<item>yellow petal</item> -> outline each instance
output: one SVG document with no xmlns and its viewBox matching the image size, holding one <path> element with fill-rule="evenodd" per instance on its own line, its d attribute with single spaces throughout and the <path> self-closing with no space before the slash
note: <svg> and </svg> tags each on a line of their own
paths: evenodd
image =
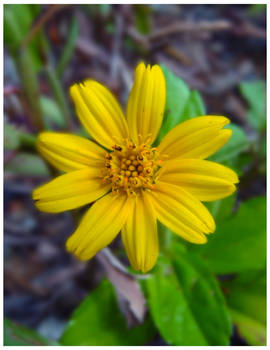
<svg viewBox="0 0 270 350">
<path fill-rule="evenodd" d="M 158 220 L 161 222 L 171 230 L 186 240 L 195 243 L 201 244 L 206 242 L 206 238 L 204 234 L 212 233 L 215 229 L 215 223 L 210 213 L 200 201 L 183 189 L 177 186 L 159 181 L 156 185 L 155 188 L 151 193 L 154 206 Z"/>
<path fill-rule="evenodd" d="M 137 195 L 133 200 L 133 207 L 131 213 L 122 229 L 122 239 L 130 262 L 135 270 L 142 270 L 144 273 L 150 270 L 155 264 L 158 254 L 158 239 L 156 218 L 153 206 L 150 198 L 145 191 L 142 195 Z"/>
<path fill-rule="evenodd" d="M 161 181 L 179 186 L 192 194 L 202 201 L 211 201 L 223 198 L 232 194 L 237 188 L 233 185 L 239 182 L 237 175 L 234 171 L 222 165 L 210 161 L 198 159 L 176 159 L 170 161 L 164 162 L 164 165 L 161 170 L 160 177 L 159 177 Z"/>
<path fill-rule="evenodd" d="M 123 226 L 127 218 L 131 211 L 131 199 L 125 195 L 115 195 L 111 193 L 105 196 L 92 205 L 92 207 L 87 211 L 77 229 L 69 239 L 66 244 L 67 250 L 74 253 L 80 260 L 86 260 L 91 258 L 100 250 L 109 245 L 119 232 Z"/>
<path fill-rule="evenodd" d="M 74 135 L 55 132 L 41 132 L 38 137 L 37 147 L 40 154 L 54 166 L 59 169 L 66 172 L 76 170 L 90 166 L 101 167 L 104 163 L 105 151 L 93 142 L 81 137 Z"/>
<path fill-rule="evenodd" d="M 149 139 L 152 143 L 156 138 L 162 123 L 166 97 L 166 92 L 165 79 L 162 70 L 158 65 L 155 65 L 151 68 L 149 64 L 146 69 L 144 63 L 141 63 L 136 67 L 134 84 L 129 97 L 127 108 L 127 120 L 132 140 L 137 144 L 140 144 Z"/>
<path fill-rule="evenodd" d="M 203 159 L 208 157 L 214 153 L 226 143 L 230 137 L 232 132 L 230 129 L 223 129 L 221 128 L 230 122 L 228 118 L 215 116 L 202 116 L 204 117 L 199 117 L 188 120 L 180 124 L 171 130 L 164 138 L 158 147 L 163 160 L 178 158 L 198 158 Z"/>
<path fill-rule="evenodd" d="M 77 114 L 81 122 L 85 128 L 90 134 L 93 137 L 102 145 L 109 149 L 117 143 L 123 143 L 123 138 L 128 138 L 128 129 L 126 121 L 119 105 L 115 98 L 106 87 L 93 80 L 87 80 L 85 82 L 73 85 L 70 89 L 70 94 L 74 102 Z"/>
<path fill-rule="evenodd" d="M 48 183 L 41 186 L 33 191 L 33 199 L 36 200 L 35 205 L 40 210 L 46 212 L 56 213 L 76 208 L 94 201 L 110 190 L 110 185 L 106 184 L 106 185 L 103 184 L 99 169 L 84 168 L 84 169 L 79 170 L 67 173 L 56 178 Z"/>
</svg>

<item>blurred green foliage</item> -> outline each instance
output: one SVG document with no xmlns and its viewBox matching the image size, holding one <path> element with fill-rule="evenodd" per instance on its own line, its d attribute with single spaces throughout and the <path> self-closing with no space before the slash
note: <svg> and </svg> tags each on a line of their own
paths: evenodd
<svg viewBox="0 0 270 350">
<path fill-rule="evenodd" d="M 266 344 L 266 273 L 265 268 L 257 271 L 251 270 L 241 273 L 235 278 L 233 280 L 224 282 L 223 286 L 233 321 L 236 325 L 240 334 L 245 338 L 250 345 L 260 345 L 262 346 Z"/>
<path fill-rule="evenodd" d="M 243 95 L 246 99 L 248 103 L 250 108 L 247 115 L 248 121 L 253 128 L 259 131 L 266 129 L 266 86 L 264 82 L 260 81 L 253 82 L 245 82 L 240 84 L 240 90 Z"/>
<path fill-rule="evenodd" d="M 42 346 L 57 345 L 57 343 L 48 341 L 46 338 L 41 336 L 31 329 L 16 324 L 7 319 L 4 319 L 4 346 L 31 346 L 33 345 L 38 346 Z"/>
<path fill-rule="evenodd" d="M 39 13 L 40 11 L 40 5 L 33 5 L 9 4 L 4 4 L 4 44 L 8 47 L 10 51 L 13 56 L 17 56 L 19 48 L 25 39 L 33 22 Z M 41 59 L 39 53 L 38 47 L 39 43 L 39 36 L 36 36 L 31 42 L 28 48 L 28 51 L 32 65 L 36 71 L 39 71 L 42 65 Z"/>
</svg>

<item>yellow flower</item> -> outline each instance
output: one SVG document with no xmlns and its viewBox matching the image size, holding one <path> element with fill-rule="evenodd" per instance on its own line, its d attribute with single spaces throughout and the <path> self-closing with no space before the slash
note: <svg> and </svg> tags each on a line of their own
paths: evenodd
<svg viewBox="0 0 270 350">
<path fill-rule="evenodd" d="M 207 242 L 206 235 L 215 231 L 215 224 L 211 215 L 201 201 L 213 201 L 227 196 L 233 193 L 238 179 L 236 174 L 228 168 L 210 161 L 204 160 L 215 152 L 227 142 L 231 135 L 231 130 L 222 128 L 230 122 L 226 117 L 206 116 L 190 119 L 177 126 L 166 135 L 158 147 L 152 147 L 162 124 L 166 95 L 165 79 L 159 65 L 145 67 L 144 63 L 140 63 L 135 70 L 135 81 L 128 100 L 126 119 L 119 104 L 107 88 L 95 81 L 89 80 L 72 86 L 70 92 L 80 121 L 89 133 L 103 148 L 91 141 L 78 136 L 54 132 L 43 132 L 38 137 L 38 150 L 52 165 L 67 173 L 36 189 L 32 195 L 38 210 L 55 213 L 76 208 L 95 202 L 83 217 L 79 226 L 67 242 L 67 250 L 74 253 L 81 260 L 90 259 L 100 250 L 110 244 L 120 231 L 129 260 L 134 269 L 146 272 L 154 266 L 158 255 L 157 219 L 175 233 L 186 240 L 194 243 L 201 244 Z"/>
</svg>

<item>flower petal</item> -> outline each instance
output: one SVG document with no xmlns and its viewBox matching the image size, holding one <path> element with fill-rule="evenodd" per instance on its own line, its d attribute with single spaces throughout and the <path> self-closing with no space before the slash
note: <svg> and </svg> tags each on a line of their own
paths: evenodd
<svg viewBox="0 0 270 350">
<path fill-rule="evenodd" d="M 127 120 L 132 140 L 137 144 L 140 144 L 149 139 L 152 143 L 156 138 L 162 123 L 166 97 L 166 92 L 165 79 L 162 70 L 158 65 L 155 65 L 151 68 L 149 64 L 146 69 L 144 63 L 141 63 L 136 67 L 134 84 L 129 97 L 127 108 Z"/>
<path fill-rule="evenodd" d="M 60 170 L 67 172 L 91 166 L 100 167 L 105 164 L 104 163 L 105 150 L 103 149 L 93 142 L 84 138 L 74 135 L 55 132 L 43 132 L 38 135 L 37 147 L 40 154 L 54 166 Z"/>
<path fill-rule="evenodd" d="M 239 182 L 238 178 L 235 172 L 224 166 L 210 161 L 198 159 L 176 159 L 170 161 L 164 162 L 164 165 L 161 170 L 160 177 L 159 177 L 161 181 L 179 186 L 189 192 L 202 201 L 211 201 L 223 198 L 232 194 L 237 188 L 233 185 Z"/>
<path fill-rule="evenodd" d="M 84 169 L 79 170 L 67 173 L 56 178 L 48 183 L 41 186 L 33 191 L 33 199 L 36 200 L 35 204 L 38 209 L 45 212 L 56 213 L 76 208 L 94 201 L 110 190 L 110 185 L 102 183 L 101 173 L 99 169 L 84 168 Z"/>
<path fill-rule="evenodd" d="M 206 242 L 205 234 L 212 233 L 215 229 L 215 223 L 210 213 L 200 201 L 186 191 L 177 186 L 159 181 L 156 185 L 154 190 L 151 193 L 154 206 L 158 219 L 171 230 L 186 240 L 195 243 L 201 244 Z"/>
<path fill-rule="evenodd" d="M 115 195 L 111 193 L 105 196 L 92 205 L 92 206 L 84 216 L 78 228 L 67 241 L 66 246 L 68 251 L 74 253 L 80 260 L 86 260 L 91 258 L 100 250 L 109 245 L 116 236 L 119 233 L 131 211 L 132 203 L 131 199 L 125 195 Z"/>
<path fill-rule="evenodd" d="M 144 273 L 150 270 L 155 264 L 158 254 L 158 239 L 156 218 L 154 209 L 152 204 L 151 199 L 145 191 L 141 196 L 137 195 L 133 200 L 133 209 L 125 224 L 122 229 L 122 239 L 129 259 L 131 264 L 135 270 L 142 270 Z"/>
<path fill-rule="evenodd" d="M 221 128 L 230 122 L 228 118 L 216 116 L 205 116 L 201 117 L 197 117 L 186 121 L 173 128 L 164 138 L 158 147 L 158 148 L 163 160 L 178 158 L 198 158 L 203 159 L 208 157 L 214 153 L 226 143 L 230 137 L 232 132 L 230 129 L 223 129 Z"/>
<path fill-rule="evenodd" d="M 74 84 L 70 89 L 70 93 L 75 105 L 76 111 L 81 122 L 85 128 L 90 134 L 93 137 L 102 145 L 109 149 L 117 143 L 123 143 L 123 139 L 128 137 L 128 129 L 126 121 L 122 112 L 121 108 L 115 98 L 107 88 L 95 81 L 91 80 L 88 80 L 82 83 Z"/>
</svg>

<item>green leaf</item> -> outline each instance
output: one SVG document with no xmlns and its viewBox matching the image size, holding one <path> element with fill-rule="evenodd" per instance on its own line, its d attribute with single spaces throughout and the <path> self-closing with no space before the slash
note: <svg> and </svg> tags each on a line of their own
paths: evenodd
<svg viewBox="0 0 270 350">
<path fill-rule="evenodd" d="M 221 163 L 232 160 L 234 158 L 235 158 L 241 153 L 247 150 L 249 143 L 246 135 L 243 129 L 240 127 L 234 124 L 230 124 L 227 128 L 232 130 L 232 135 L 228 142 L 217 152 L 212 156 L 209 159 L 209 160 Z"/>
<path fill-rule="evenodd" d="M 250 107 L 247 117 L 250 124 L 253 128 L 257 130 L 261 130 L 265 129 L 266 125 L 266 86 L 264 81 L 257 81 L 253 82 L 244 82 L 240 84 L 240 90 L 243 95 L 246 99 Z"/>
<path fill-rule="evenodd" d="M 164 117 L 163 123 L 156 142 L 158 144 L 167 133 L 174 127 L 178 124 L 188 119 L 205 114 L 205 108 L 202 99 L 197 91 L 190 91 L 190 90 L 185 82 L 174 74 L 170 69 L 163 65 L 161 65 L 162 70 L 164 74 L 166 82 L 166 101 Z"/>
<path fill-rule="evenodd" d="M 237 327 L 238 331 L 247 342 L 251 345 L 266 345 L 266 272 L 265 269 L 260 271 L 250 271 L 241 274 L 231 281 L 227 281 L 223 283 L 223 286 L 229 307 L 231 311 L 232 318 Z"/>
<path fill-rule="evenodd" d="M 65 121 L 63 117 L 60 109 L 57 103 L 52 99 L 45 96 L 41 96 L 40 101 L 42 112 L 44 123 L 46 127 L 50 129 L 53 126 L 64 127 L 65 125 Z"/>
<path fill-rule="evenodd" d="M 19 132 L 18 131 L 15 126 L 12 125 L 7 123 L 8 122 L 4 122 L 4 148 L 8 150 L 14 150 L 18 148 L 20 144 Z"/>
<path fill-rule="evenodd" d="M 7 150 L 15 150 L 20 148 L 24 150 L 31 150 L 31 151 L 35 150 L 36 144 L 36 136 L 33 135 L 25 132 L 19 129 L 14 125 L 4 121 L 4 148 Z"/>
<path fill-rule="evenodd" d="M 162 256 L 159 260 L 159 265 L 155 270 L 153 276 L 146 281 L 150 311 L 153 319 L 163 338 L 171 345 L 189 346 L 216 345 L 228 345 L 231 331 L 231 327 L 228 314 L 225 307 L 224 300 L 216 282 L 209 272 L 202 266 L 202 262 L 196 257 L 188 257 L 184 252 L 183 246 L 175 252 L 173 259 L 172 264 Z"/>
<path fill-rule="evenodd" d="M 18 325 L 14 323 L 7 319 L 4 319 L 4 345 L 7 346 L 27 346 L 33 345 L 37 346 L 46 345 L 58 345 L 54 342 L 51 342 L 38 334 L 33 330 L 24 326 Z"/>
<path fill-rule="evenodd" d="M 186 119 L 195 117 L 205 115 L 206 113 L 205 107 L 201 96 L 200 95 L 198 91 L 194 90 L 193 89 L 190 93 L 189 98 L 187 102 L 184 110 L 182 114 L 183 116 L 187 116 L 187 118 Z"/>
<path fill-rule="evenodd" d="M 228 345 L 229 343 L 232 327 L 229 314 L 225 304 L 225 300 L 217 282 L 214 277 L 198 256 L 188 253 L 184 253 L 175 246 L 175 258 L 173 262 L 181 288 L 182 288 L 191 311 L 200 327 L 209 345 Z"/>
<path fill-rule="evenodd" d="M 237 212 L 230 218 L 218 225 L 215 233 L 209 237 L 208 243 L 202 246 L 190 246 L 191 250 L 196 251 L 202 255 L 211 270 L 218 274 L 227 274 L 244 271 L 250 269 L 260 269 L 265 266 L 266 256 L 266 201 L 265 197 L 255 197 L 241 204 Z"/>
<path fill-rule="evenodd" d="M 259 4 L 253 4 L 249 6 L 248 11 L 250 15 L 254 16 L 262 14 L 266 12 L 266 4 L 261 4 L 257 3 Z"/>
<path fill-rule="evenodd" d="M 63 345 L 71 345 L 106 346 L 113 345 L 117 346 L 126 345 L 144 345 L 153 337 L 154 329 L 149 318 L 140 326 L 129 329 L 127 328 L 126 321 L 121 313 L 117 304 L 116 297 L 112 286 L 106 279 L 83 301 L 73 314 L 64 333 L 61 338 L 60 343 Z"/>
<path fill-rule="evenodd" d="M 221 222 L 223 221 L 231 215 L 235 204 L 236 198 L 236 194 L 234 194 L 230 196 L 229 197 L 211 202 L 204 203 L 207 208 L 208 208 L 215 220 L 216 224 Z"/>
<path fill-rule="evenodd" d="M 13 159 L 9 161 L 5 168 L 5 171 L 23 175 L 48 176 L 50 173 L 45 162 L 38 155 L 27 153 L 21 152 L 16 155 Z"/>
<path fill-rule="evenodd" d="M 236 325 L 238 333 L 247 341 L 249 345 L 254 345 L 254 346 L 258 345 L 262 346 L 266 345 L 266 327 L 262 324 L 259 322 L 255 321 L 251 318 L 235 310 L 231 309 L 230 310 L 233 321 Z"/>
<path fill-rule="evenodd" d="M 7 46 L 13 56 L 17 57 L 19 48 L 22 42 L 26 37 L 28 33 L 33 22 L 40 11 L 40 5 L 24 4 L 4 4 L 4 42 Z M 40 56 L 38 52 L 39 42 L 39 34 L 34 38 L 32 39 L 29 45 L 29 55 L 33 64 L 33 67 L 37 70 L 41 69 L 42 64 Z"/>
</svg>

